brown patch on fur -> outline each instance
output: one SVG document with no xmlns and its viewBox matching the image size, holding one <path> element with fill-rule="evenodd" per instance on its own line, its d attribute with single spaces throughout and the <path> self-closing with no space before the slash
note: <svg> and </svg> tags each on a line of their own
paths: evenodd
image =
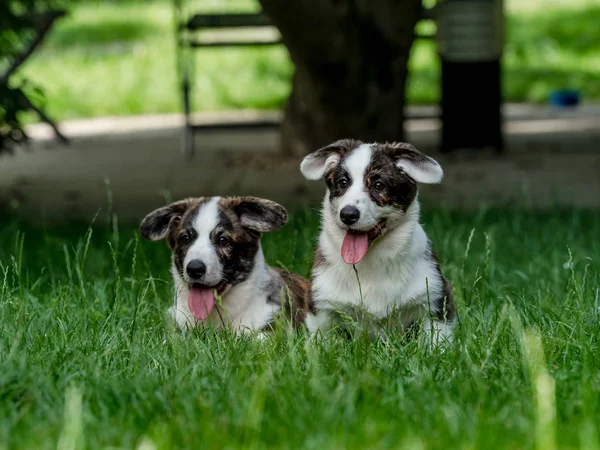
<svg viewBox="0 0 600 450">
<path fill-rule="evenodd" d="M 305 321 L 306 316 L 309 312 L 314 313 L 311 300 L 311 285 L 309 280 L 294 273 L 281 269 L 276 269 L 279 273 L 288 289 L 291 296 L 292 304 L 292 310 L 287 309 L 287 313 L 291 315 L 293 322 L 296 326 Z"/>
<path fill-rule="evenodd" d="M 325 182 L 330 192 L 330 198 L 340 197 L 344 194 L 351 185 L 353 181 L 348 173 L 341 163 L 325 174 Z M 341 183 L 343 182 L 347 183 L 344 185 Z"/>
<path fill-rule="evenodd" d="M 315 251 L 315 255 L 312 267 L 312 271 L 314 272 L 318 267 L 325 265 L 329 264 L 328 263 L 320 248 L 318 246 Z"/>
<path fill-rule="evenodd" d="M 432 246 L 431 242 L 429 242 L 429 255 L 437 270 L 442 280 L 442 297 L 434 300 L 435 306 L 435 318 L 442 322 L 449 322 L 454 320 L 455 314 L 454 301 L 451 283 L 442 275 L 442 273 L 438 257 Z"/>
<path fill-rule="evenodd" d="M 172 251 L 172 260 L 179 273 L 183 275 L 183 262 L 186 254 L 189 248 L 193 244 L 197 237 L 192 225 L 197 215 L 200 208 L 205 202 L 210 199 L 202 197 L 200 198 L 185 199 L 183 204 L 178 206 L 180 209 L 185 207 L 184 212 L 180 214 L 179 212 L 174 215 L 169 226 L 169 231 L 167 237 L 167 242 Z"/>
<path fill-rule="evenodd" d="M 254 197 L 246 196 L 244 197 L 229 197 L 220 199 L 219 204 L 222 208 L 231 210 L 239 219 L 241 226 L 247 229 L 260 233 L 277 230 L 285 225 L 288 219 L 286 208 L 275 202 L 270 200 Z"/>
<path fill-rule="evenodd" d="M 306 316 L 309 312 L 315 314 L 314 307 L 311 300 L 311 286 L 309 280 L 294 273 L 292 273 L 284 269 L 274 268 L 274 270 L 279 277 L 279 282 L 277 286 L 273 286 L 272 293 L 267 301 L 282 305 L 285 319 L 290 321 L 295 330 L 304 324 Z M 273 329 L 275 325 L 275 320 L 266 326 L 266 329 Z"/>
<path fill-rule="evenodd" d="M 417 191 L 417 185 L 414 180 L 397 167 L 398 151 L 395 147 L 378 145 L 374 149 L 374 153 L 371 164 L 367 168 L 365 175 L 365 188 L 374 202 L 379 206 L 393 205 L 401 207 L 405 211 L 415 199 Z"/>
<path fill-rule="evenodd" d="M 254 267 L 254 261 L 256 254 L 259 250 L 260 239 L 261 237 L 260 233 L 243 227 L 239 217 L 234 211 L 231 199 L 221 199 L 219 203 L 218 214 L 218 224 L 212 231 L 210 235 L 210 239 L 223 266 L 223 279 L 229 284 L 234 285 L 246 280 Z"/>
<path fill-rule="evenodd" d="M 448 322 L 454 320 L 455 315 L 454 302 L 452 290 L 451 285 L 449 281 L 442 277 L 443 284 L 442 293 L 442 298 L 438 300 L 439 302 L 439 308 L 436 317 L 439 321 L 444 322 Z"/>
<path fill-rule="evenodd" d="M 166 238 L 175 225 L 174 219 L 181 219 L 185 212 L 202 202 L 205 198 L 187 198 L 155 210 L 145 216 L 140 225 L 140 232 L 144 238 L 151 240 L 158 240 Z"/>
<path fill-rule="evenodd" d="M 336 153 L 343 156 L 350 151 L 364 143 L 362 141 L 354 139 L 349 139 L 341 139 L 319 149 L 312 153 L 314 158 L 318 158 L 327 159 L 332 153 Z"/>
<path fill-rule="evenodd" d="M 383 149 L 386 149 L 394 154 L 396 159 L 402 158 L 410 160 L 417 165 L 421 163 L 426 163 L 432 160 L 428 156 L 416 149 L 412 144 L 404 142 L 398 142 L 392 143 L 386 142 L 377 146 Z"/>
<path fill-rule="evenodd" d="M 340 163 L 326 172 L 324 176 L 325 183 L 330 192 L 330 197 L 332 198 L 342 196 L 352 183 L 351 177 L 343 167 L 341 160 L 351 151 L 362 144 L 362 141 L 351 139 L 341 139 L 329 145 L 314 152 L 313 154 L 315 158 L 319 158 L 324 162 L 333 153 L 339 154 L 341 158 Z M 348 184 L 345 186 L 341 186 L 340 181 L 344 179 Z"/>
</svg>

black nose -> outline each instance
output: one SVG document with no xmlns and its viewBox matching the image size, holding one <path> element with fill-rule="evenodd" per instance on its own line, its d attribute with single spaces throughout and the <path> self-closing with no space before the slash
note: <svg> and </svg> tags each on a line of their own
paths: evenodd
<svg viewBox="0 0 600 450">
<path fill-rule="evenodd" d="M 192 278 L 197 279 L 201 278 L 205 274 L 206 270 L 206 266 L 200 259 L 196 259 L 190 261 L 187 266 L 186 269 L 187 274 Z"/>
<path fill-rule="evenodd" d="M 342 208 L 340 214 L 340 218 L 343 223 L 347 225 L 351 225 L 357 222 L 360 216 L 360 212 L 356 207 L 352 206 L 346 206 Z"/>
</svg>

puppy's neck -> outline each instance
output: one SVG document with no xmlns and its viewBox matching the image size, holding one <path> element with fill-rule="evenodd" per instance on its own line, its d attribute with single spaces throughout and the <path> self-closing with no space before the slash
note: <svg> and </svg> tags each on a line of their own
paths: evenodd
<svg viewBox="0 0 600 450">
<path fill-rule="evenodd" d="M 259 244 L 258 250 L 254 258 L 254 265 L 247 279 L 233 286 L 227 294 L 232 294 L 232 296 L 237 292 L 247 289 L 249 287 L 254 287 L 261 288 L 268 279 L 269 275 L 268 267 L 265 260 L 264 254 L 262 250 L 262 246 Z M 225 301 L 226 296 L 224 298 Z"/>
<path fill-rule="evenodd" d="M 272 272 L 266 262 L 260 245 L 259 249 L 254 259 L 254 266 L 247 279 L 233 286 L 222 298 L 222 302 L 225 309 L 221 311 L 223 316 L 229 322 L 233 324 L 239 324 L 251 318 L 256 312 L 263 309 L 266 304 L 266 289 L 272 282 Z"/>
<path fill-rule="evenodd" d="M 396 240 L 400 237 L 405 240 L 407 244 L 413 239 L 416 229 L 418 228 L 420 215 L 420 205 L 416 197 L 413 202 L 406 210 L 401 217 L 388 219 L 388 224 L 389 230 L 383 238 L 382 242 L 389 238 L 388 240 Z"/>
<path fill-rule="evenodd" d="M 403 216 L 398 220 L 389 224 L 390 228 L 388 232 L 380 239 L 380 242 L 376 243 L 377 248 L 372 249 L 377 251 L 377 255 L 384 259 L 393 258 L 411 253 L 420 242 L 420 235 L 424 232 L 419 224 L 420 208 L 418 201 L 416 199 L 407 209 Z"/>
</svg>

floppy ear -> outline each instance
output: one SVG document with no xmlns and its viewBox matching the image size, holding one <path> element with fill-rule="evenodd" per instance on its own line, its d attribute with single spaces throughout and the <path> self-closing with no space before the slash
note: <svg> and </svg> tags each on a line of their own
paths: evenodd
<svg viewBox="0 0 600 450">
<path fill-rule="evenodd" d="M 331 168 L 336 166 L 344 154 L 362 143 L 360 141 L 349 139 L 341 139 L 325 147 L 319 149 L 311 153 L 304 158 L 301 164 L 300 169 L 305 178 L 312 180 L 317 180 L 323 177 L 326 172 Z"/>
<path fill-rule="evenodd" d="M 190 199 L 187 199 L 176 202 L 164 207 L 155 210 L 147 215 L 142 221 L 140 225 L 140 234 L 146 239 L 154 241 L 164 239 L 167 235 L 171 226 L 180 218 L 191 205 Z"/>
<path fill-rule="evenodd" d="M 242 226 L 246 228 L 260 233 L 265 232 L 274 231 L 284 226 L 287 222 L 288 218 L 286 209 L 277 203 L 272 201 L 260 198 L 247 196 L 234 199 L 233 204 L 233 210 L 239 218 Z"/>
<path fill-rule="evenodd" d="M 441 182 L 443 177 L 443 170 L 437 161 L 419 151 L 413 146 L 407 143 L 395 143 L 390 145 L 393 148 L 396 159 L 396 166 L 401 169 L 418 183 L 431 184 L 437 184 Z"/>
</svg>

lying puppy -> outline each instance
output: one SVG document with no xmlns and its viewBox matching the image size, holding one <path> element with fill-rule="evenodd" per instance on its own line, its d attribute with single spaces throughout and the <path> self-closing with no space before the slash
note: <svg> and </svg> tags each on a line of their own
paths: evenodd
<svg viewBox="0 0 600 450">
<path fill-rule="evenodd" d="M 287 224 L 287 212 L 281 205 L 268 200 L 252 197 L 201 197 L 182 200 L 156 210 L 147 215 L 140 224 L 140 231 L 143 237 L 152 241 L 166 239 L 172 251 L 172 265 L 171 270 L 175 287 L 175 302 L 168 312 L 180 329 L 192 328 L 201 323 L 210 323 L 219 328 L 229 325 L 238 332 L 251 331 L 265 331 L 270 328 L 283 305 L 286 315 L 296 327 L 303 323 L 308 309 L 310 290 L 308 280 L 280 269 L 275 269 L 267 265 L 260 245 L 261 233 L 277 230 Z M 223 309 L 219 308 L 215 293 L 222 299 Z"/>
<path fill-rule="evenodd" d="M 367 144 L 355 140 L 343 139 L 307 155 L 301 163 L 301 171 L 308 180 L 325 179 L 327 190 L 322 206 L 322 227 L 312 271 L 312 299 L 315 312 L 305 319 L 311 334 L 328 329 L 346 315 L 362 310 L 362 317 L 353 317 L 377 335 L 382 335 L 381 322 L 395 312 L 401 325 L 408 328 L 422 320 L 425 331 L 431 333 L 436 344 L 442 338 L 452 338 L 455 317 L 453 299 L 450 283 L 443 278 L 437 258 L 430 241 L 419 223 L 418 183 L 440 183 L 444 173 L 436 161 L 416 150 L 412 145 L 404 143 Z"/>
</svg>

